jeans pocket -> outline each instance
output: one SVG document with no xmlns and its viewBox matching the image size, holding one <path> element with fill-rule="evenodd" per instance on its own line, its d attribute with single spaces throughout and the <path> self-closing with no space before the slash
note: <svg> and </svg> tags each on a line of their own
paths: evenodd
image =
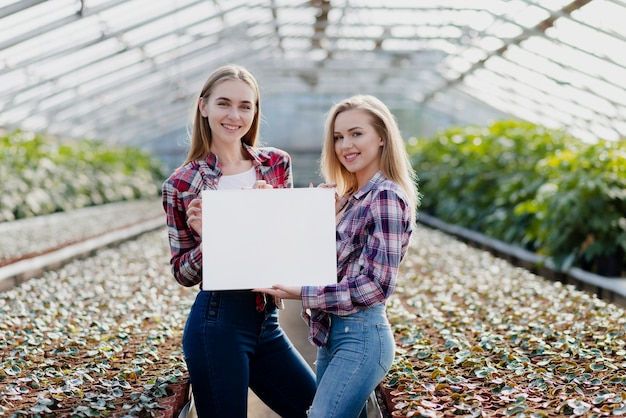
<svg viewBox="0 0 626 418">
<path fill-rule="evenodd" d="M 395 342 L 393 338 L 393 334 L 391 327 L 389 323 L 381 323 L 376 326 L 380 343 L 380 351 L 379 364 L 383 370 L 385 375 L 390 369 L 395 355 Z"/>
</svg>

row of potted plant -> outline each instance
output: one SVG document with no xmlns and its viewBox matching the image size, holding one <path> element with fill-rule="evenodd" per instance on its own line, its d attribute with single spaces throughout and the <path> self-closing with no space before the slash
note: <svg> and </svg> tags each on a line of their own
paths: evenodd
<svg viewBox="0 0 626 418">
<path fill-rule="evenodd" d="M 9 418 L 28 417 L 173 417 L 187 399 L 189 383 L 181 345 L 181 337 L 187 313 L 195 295 L 194 290 L 178 285 L 169 272 L 167 234 L 164 228 L 117 247 L 103 248 L 90 258 L 76 260 L 57 270 L 51 270 L 23 283 L 18 287 L 0 293 L 0 416 Z"/>
<path fill-rule="evenodd" d="M 543 279 L 434 230 L 419 226 L 400 272 L 397 286 L 388 306 L 388 315 L 396 337 L 396 360 L 382 387 L 391 417 L 496 416 L 535 417 L 566 416 L 618 416 L 626 414 L 626 397 L 622 391 L 626 383 L 626 315 L 623 310 L 568 286 Z M 180 344 L 182 328 L 195 291 L 176 284 L 168 268 L 167 232 L 164 228 L 118 247 L 103 249 L 89 259 L 78 260 L 56 271 L 50 271 L 0 295 L 0 417 L 57 417 L 63 415 L 81 417 L 138 417 L 159 416 L 172 413 L 173 393 L 167 390 L 173 380 L 187 379 Z"/>
<path fill-rule="evenodd" d="M 412 138 L 408 147 L 413 165 L 419 176 L 419 184 L 423 197 L 421 210 L 446 222 L 464 227 L 551 258 L 559 268 L 565 269 L 574 266 L 602 275 L 619 276 L 623 273 L 626 257 L 626 149 L 621 142 L 601 140 L 593 144 L 584 142 L 562 131 L 549 129 L 531 123 L 506 120 L 483 126 L 451 127 L 428 138 Z"/>
<path fill-rule="evenodd" d="M 134 147 L 114 145 L 92 140 L 64 140 L 23 131 L 13 131 L 0 136 L 0 179 L 3 191 L 0 195 L 0 222 L 7 221 L 118 201 L 150 198 L 158 196 L 160 192 L 160 186 L 164 178 L 164 167 L 161 161 L 148 152 Z"/>
<path fill-rule="evenodd" d="M 570 416 L 599 417 L 626 416 L 626 313 L 623 309 L 569 285 L 547 280 L 435 230 L 419 227 L 401 268 L 396 289 L 389 302 L 387 312 L 396 340 L 396 356 L 392 368 L 379 387 L 387 417 L 512 417 L 541 418 Z"/>
</svg>

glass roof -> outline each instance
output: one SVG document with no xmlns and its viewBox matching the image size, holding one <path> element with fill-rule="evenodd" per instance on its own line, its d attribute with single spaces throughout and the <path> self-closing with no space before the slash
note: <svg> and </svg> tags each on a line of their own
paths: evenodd
<svg viewBox="0 0 626 418">
<path fill-rule="evenodd" d="M 584 140 L 626 138 L 626 0 L 308 0 L 38 0 L 12 1 L 0 0 L 0 129 L 20 128 L 62 136 L 101 139 L 117 143 L 144 144 L 186 129 L 191 104 L 211 70 L 224 63 L 239 63 L 251 69 L 261 84 L 264 98 L 291 96 L 324 97 L 366 93 L 403 103 L 421 112 L 430 109 L 470 123 L 475 102 L 497 115 L 507 115 L 556 128 L 564 128 Z M 275 119 L 281 116 L 280 109 L 273 109 Z"/>
</svg>

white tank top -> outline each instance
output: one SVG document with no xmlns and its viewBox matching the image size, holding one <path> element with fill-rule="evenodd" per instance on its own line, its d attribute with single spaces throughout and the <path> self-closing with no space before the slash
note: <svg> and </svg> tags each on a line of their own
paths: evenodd
<svg viewBox="0 0 626 418">
<path fill-rule="evenodd" d="M 241 189 L 245 187 L 253 187 L 256 180 L 256 175 L 255 168 L 253 167 L 248 170 L 244 172 L 232 175 L 222 175 L 217 186 L 217 190 L 237 189 Z"/>
</svg>

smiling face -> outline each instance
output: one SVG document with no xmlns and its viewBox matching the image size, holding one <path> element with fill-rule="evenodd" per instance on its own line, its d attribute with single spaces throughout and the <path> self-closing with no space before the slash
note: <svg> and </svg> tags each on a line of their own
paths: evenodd
<svg viewBox="0 0 626 418">
<path fill-rule="evenodd" d="M 239 146 L 241 138 L 250 130 L 256 113 L 255 105 L 256 99 L 253 89 L 246 83 L 240 80 L 227 80 L 218 84 L 208 98 L 199 100 L 199 108 L 203 117 L 207 117 L 211 131 L 213 145 L 222 146 L 229 144 Z"/>
<path fill-rule="evenodd" d="M 359 189 L 367 183 L 380 168 L 380 158 L 383 141 L 371 122 L 371 116 L 367 111 L 359 109 L 352 109 L 341 112 L 337 115 L 334 124 L 334 138 L 335 152 L 340 162 L 347 170 L 356 176 Z"/>
</svg>

